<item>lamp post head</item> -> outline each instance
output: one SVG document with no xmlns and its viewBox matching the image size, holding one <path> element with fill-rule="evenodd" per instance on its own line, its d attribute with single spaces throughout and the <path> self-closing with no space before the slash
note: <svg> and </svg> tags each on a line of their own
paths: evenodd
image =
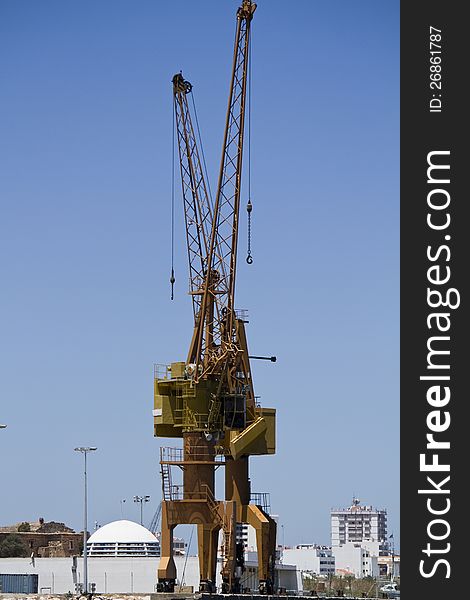
<svg viewBox="0 0 470 600">
<path fill-rule="evenodd" d="M 133 497 L 134 502 L 139 503 L 145 502 L 149 502 L 150 500 L 150 495 L 140 496 L 137 495 Z"/>
<path fill-rule="evenodd" d="M 3 424 L 0 423 L 0 429 L 3 429 L 7 427 L 7 425 Z"/>
<path fill-rule="evenodd" d="M 94 451 L 98 450 L 97 449 L 97 447 L 77 447 L 73 450 L 76 451 L 84 453 Z"/>
</svg>

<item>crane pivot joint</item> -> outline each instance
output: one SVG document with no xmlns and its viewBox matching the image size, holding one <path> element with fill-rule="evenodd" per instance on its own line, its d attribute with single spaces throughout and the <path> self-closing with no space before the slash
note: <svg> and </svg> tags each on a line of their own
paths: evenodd
<svg viewBox="0 0 470 600">
<path fill-rule="evenodd" d="M 192 90 L 192 84 L 184 79 L 181 72 L 176 74 L 175 74 L 172 80 L 173 86 L 173 90 L 174 94 L 180 93 L 189 94 Z"/>
</svg>

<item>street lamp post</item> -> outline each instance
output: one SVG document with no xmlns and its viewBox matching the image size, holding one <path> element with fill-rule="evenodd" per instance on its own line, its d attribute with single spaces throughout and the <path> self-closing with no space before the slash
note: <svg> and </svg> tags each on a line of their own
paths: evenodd
<svg viewBox="0 0 470 600">
<path fill-rule="evenodd" d="M 141 496 L 137 496 L 137 495 L 133 498 L 135 503 L 140 503 L 140 524 L 143 525 L 143 504 L 150 501 L 150 497 L 149 495 Z"/>
<path fill-rule="evenodd" d="M 281 524 L 282 536 L 282 546 L 280 558 L 280 562 L 283 563 L 284 557 L 285 544 L 284 531 L 284 524 Z"/>
<path fill-rule="evenodd" d="M 96 447 L 78 447 L 74 449 L 74 450 L 83 454 L 84 456 L 84 520 L 83 543 L 83 555 L 84 565 L 83 570 L 84 588 L 83 593 L 86 594 L 88 593 L 88 587 L 87 542 L 87 453 L 98 450 Z"/>
</svg>

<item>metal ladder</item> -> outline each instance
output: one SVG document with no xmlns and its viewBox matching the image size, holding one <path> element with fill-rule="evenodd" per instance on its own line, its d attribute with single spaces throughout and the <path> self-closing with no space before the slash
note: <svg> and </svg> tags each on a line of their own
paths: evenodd
<svg viewBox="0 0 470 600">
<path fill-rule="evenodd" d="M 232 580 L 233 569 L 235 557 L 232 552 L 233 544 L 233 529 L 232 524 L 233 518 L 225 516 L 223 520 L 224 544 L 224 571 L 229 573 L 229 583 L 232 583 L 231 578 Z"/>
<path fill-rule="evenodd" d="M 208 422 L 210 426 L 215 424 L 219 419 L 221 407 L 222 403 L 220 398 L 214 395 L 211 397 L 208 418 Z"/>
<path fill-rule="evenodd" d="M 166 463 L 161 463 L 162 492 L 163 500 L 165 501 L 172 500 L 172 495 L 171 474 L 170 465 Z"/>
</svg>

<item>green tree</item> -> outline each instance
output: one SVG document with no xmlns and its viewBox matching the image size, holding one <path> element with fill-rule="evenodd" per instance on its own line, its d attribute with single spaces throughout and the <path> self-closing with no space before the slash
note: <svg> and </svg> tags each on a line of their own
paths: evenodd
<svg viewBox="0 0 470 600">
<path fill-rule="evenodd" d="M 23 522 L 17 527 L 18 532 L 30 532 L 31 530 L 30 523 L 28 522 Z"/>
<path fill-rule="evenodd" d="M 7 536 L 0 543 L 0 558 L 15 557 L 26 557 L 28 553 L 27 547 L 24 542 L 19 535 L 15 534 L 11 534 Z"/>
<path fill-rule="evenodd" d="M 310 572 L 302 572 L 303 588 L 306 591 L 316 591 L 318 581 L 318 577 Z"/>
</svg>

